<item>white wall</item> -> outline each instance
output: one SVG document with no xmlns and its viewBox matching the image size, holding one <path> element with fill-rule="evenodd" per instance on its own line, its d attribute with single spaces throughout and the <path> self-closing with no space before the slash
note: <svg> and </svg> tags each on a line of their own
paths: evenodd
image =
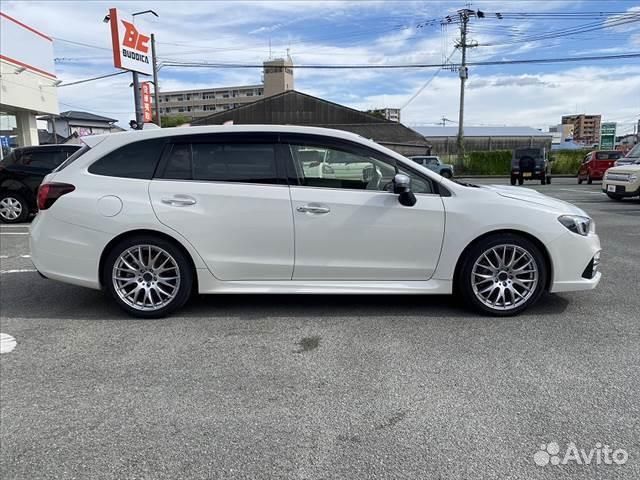
<svg viewBox="0 0 640 480">
<path fill-rule="evenodd" d="M 52 40 L 45 35 L 37 32 L 0 12 L 0 105 L 7 111 L 28 110 L 39 113 L 58 114 L 59 110 L 55 83 L 57 79 L 55 75 Z M 17 73 L 18 69 L 25 69 L 21 73 Z"/>
</svg>

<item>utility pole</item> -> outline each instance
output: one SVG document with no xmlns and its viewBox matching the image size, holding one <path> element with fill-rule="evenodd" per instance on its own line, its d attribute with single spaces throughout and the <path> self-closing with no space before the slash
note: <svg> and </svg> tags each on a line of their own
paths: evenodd
<svg viewBox="0 0 640 480">
<path fill-rule="evenodd" d="M 154 33 L 151 33 L 151 43 L 153 62 L 153 72 L 154 94 L 155 112 L 156 124 L 161 128 L 161 121 L 159 103 L 159 91 L 158 72 L 156 56 L 155 37 Z"/>
<path fill-rule="evenodd" d="M 476 15 L 476 12 L 470 9 L 463 9 L 458 12 L 460 20 L 461 39 L 456 43 L 456 47 L 460 48 L 462 54 L 461 65 L 459 69 L 460 85 L 460 93 L 459 114 L 457 143 L 458 155 L 457 162 L 459 167 L 463 167 L 465 154 L 464 145 L 464 107 L 465 85 L 468 75 L 468 69 L 466 63 L 466 58 L 467 48 L 477 47 L 477 43 L 467 43 L 467 29 L 470 16 Z"/>
</svg>

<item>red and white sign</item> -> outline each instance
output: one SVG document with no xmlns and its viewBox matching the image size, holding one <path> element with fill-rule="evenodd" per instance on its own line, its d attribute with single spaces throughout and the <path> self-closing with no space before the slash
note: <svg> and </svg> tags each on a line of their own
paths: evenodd
<svg viewBox="0 0 640 480">
<path fill-rule="evenodd" d="M 149 123 L 153 121 L 152 105 L 151 96 L 150 82 L 142 82 L 141 85 L 141 92 L 143 112 L 144 123 Z"/>
<path fill-rule="evenodd" d="M 109 11 L 114 62 L 115 67 L 148 75 L 152 75 L 153 71 L 153 61 L 150 40 L 150 36 L 141 32 L 133 23 L 127 19 L 121 19 L 116 8 L 111 8 Z"/>
</svg>

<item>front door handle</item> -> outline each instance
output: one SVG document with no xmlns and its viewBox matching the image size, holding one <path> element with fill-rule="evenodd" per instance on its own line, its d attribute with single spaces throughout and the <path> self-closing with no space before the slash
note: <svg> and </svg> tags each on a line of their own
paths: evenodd
<svg viewBox="0 0 640 480">
<path fill-rule="evenodd" d="M 330 212 L 330 208 L 326 206 L 315 204 L 309 204 L 297 207 L 297 211 L 303 213 L 321 214 L 325 214 Z"/>
<path fill-rule="evenodd" d="M 181 207 L 194 205 L 197 203 L 196 199 L 187 195 L 181 195 L 179 194 L 169 198 L 161 198 L 161 202 L 168 205 L 173 206 Z"/>
</svg>

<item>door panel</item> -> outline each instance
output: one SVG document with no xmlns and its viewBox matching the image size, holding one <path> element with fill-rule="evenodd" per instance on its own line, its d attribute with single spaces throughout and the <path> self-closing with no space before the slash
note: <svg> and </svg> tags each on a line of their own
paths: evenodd
<svg viewBox="0 0 640 480">
<path fill-rule="evenodd" d="M 152 205 L 158 219 L 164 224 L 182 234 L 196 249 L 214 275 L 221 280 L 277 280 L 292 279 L 294 247 L 293 240 L 293 221 L 288 186 L 216 182 L 187 181 L 154 179 L 150 182 L 149 193 Z"/>
<path fill-rule="evenodd" d="M 291 191 L 295 228 L 295 257 L 294 280 L 425 280 L 431 277 L 437 265 L 444 235 L 444 209 L 440 195 L 416 195 L 417 202 L 412 208 L 400 205 L 397 195 L 384 191 L 315 188 L 292 186 Z"/>
</svg>

